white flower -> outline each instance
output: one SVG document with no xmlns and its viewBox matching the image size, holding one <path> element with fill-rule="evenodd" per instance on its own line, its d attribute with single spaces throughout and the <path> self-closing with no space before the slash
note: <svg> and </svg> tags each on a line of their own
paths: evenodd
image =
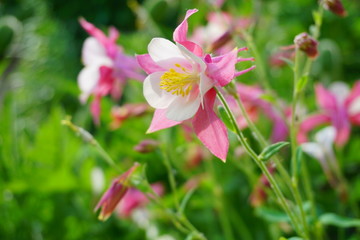
<svg viewBox="0 0 360 240">
<path fill-rule="evenodd" d="M 151 58 L 163 71 L 158 71 L 151 74 L 144 80 L 144 86 L 143 90 L 145 98 L 150 105 L 157 109 L 166 109 L 166 118 L 179 122 L 193 117 L 199 108 L 205 94 L 209 90 L 214 86 L 213 81 L 205 74 L 206 66 L 204 61 L 179 43 L 175 44 L 168 40 L 161 38 L 155 38 L 148 44 L 148 51 Z"/>
<path fill-rule="evenodd" d="M 94 37 L 90 37 L 85 40 L 82 50 L 82 61 L 85 66 L 80 72 L 78 76 L 78 81 L 79 87 L 82 93 L 81 92 L 80 100 L 84 103 L 87 99 L 93 92 L 97 85 L 100 78 L 100 74 L 99 67 L 104 66 L 113 67 L 113 61 L 108 56 L 104 47 Z"/>
</svg>

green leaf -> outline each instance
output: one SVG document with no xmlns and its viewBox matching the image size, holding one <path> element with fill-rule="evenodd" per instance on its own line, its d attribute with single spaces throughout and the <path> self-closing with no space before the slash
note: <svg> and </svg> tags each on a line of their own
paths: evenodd
<svg viewBox="0 0 360 240">
<path fill-rule="evenodd" d="M 319 219 L 322 224 L 327 225 L 332 225 L 343 228 L 354 227 L 360 227 L 360 219 L 344 217 L 338 215 L 333 213 L 326 213 L 322 215 L 321 215 Z"/>
<path fill-rule="evenodd" d="M 235 132 L 235 129 L 232 123 L 231 122 L 230 117 L 223 106 L 219 106 L 218 109 L 220 116 L 222 120 L 228 129 L 234 132 Z"/>
<path fill-rule="evenodd" d="M 297 92 L 301 92 L 304 88 L 306 85 L 308 81 L 309 77 L 308 75 L 305 75 L 301 77 L 297 83 L 296 90 Z"/>
<path fill-rule="evenodd" d="M 290 220 L 288 216 L 283 212 L 276 210 L 264 207 L 260 207 L 256 209 L 256 214 L 260 217 L 270 222 L 289 222 Z"/>
<path fill-rule="evenodd" d="M 264 161 L 266 161 L 272 157 L 272 156 L 278 152 L 279 152 L 280 149 L 289 144 L 289 142 L 278 142 L 276 143 L 271 145 L 267 147 L 263 150 L 259 156 L 260 159 Z"/>
<path fill-rule="evenodd" d="M 296 149 L 296 159 L 297 171 L 295 174 L 293 171 L 292 175 L 294 176 L 298 176 L 300 174 L 301 166 L 302 152 L 303 154 L 302 149 L 299 145 Z"/>
</svg>

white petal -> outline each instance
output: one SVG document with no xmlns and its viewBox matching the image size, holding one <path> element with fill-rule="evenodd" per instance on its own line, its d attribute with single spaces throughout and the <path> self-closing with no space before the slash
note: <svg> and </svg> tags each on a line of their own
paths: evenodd
<svg viewBox="0 0 360 240">
<path fill-rule="evenodd" d="M 161 77 L 164 73 L 165 72 L 156 72 L 147 76 L 144 81 L 143 88 L 143 93 L 146 99 L 150 106 L 157 109 L 162 109 L 166 108 L 172 103 L 174 99 L 178 97 L 178 96 L 172 94 L 162 89 L 160 89 L 160 85 Z"/>
<path fill-rule="evenodd" d="M 321 145 L 317 143 L 313 142 L 309 142 L 307 143 L 303 143 L 301 146 L 302 150 L 309 155 L 314 158 L 320 161 L 321 163 L 325 158 L 325 154 L 323 150 Z"/>
<path fill-rule="evenodd" d="M 315 134 L 315 141 L 321 145 L 326 151 L 332 151 L 332 147 L 335 140 L 336 134 L 336 130 L 334 127 L 330 126 L 322 129 Z"/>
<path fill-rule="evenodd" d="M 350 115 L 355 115 L 360 113 L 360 96 L 358 97 L 356 97 L 351 103 L 348 110 Z"/>
<path fill-rule="evenodd" d="M 187 98 L 182 97 L 178 97 L 168 108 L 167 113 L 166 111 L 166 116 L 168 119 L 181 122 L 190 118 L 193 117 L 198 110 L 200 105 L 200 98 L 198 97 L 194 99 L 186 100 Z"/>
<path fill-rule="evenodd" d="M 193 69 L 196 69 L 196 71 L 200 72 L 200 82 L 199 87 L 201 100 L 202 102 L 203 97 L 207 91 L 211 89 L 214 85 L 213 81 L 208 77 L 205 73 L 207 67 L 205 63 L 202 59 L 191 52 L 186 48 L 180 44 L 178 42 L 177 45 L 179 49 L 180 49 L 183 55 L 187 57 L 189 61 L 193 62 Z"/>
<path fill-rule="evenodd" d="M 85 41 L 83 45 L 82 52 L 82 58 L 84 65 L 99 65 L 112 66 L 112 60 L 107 56 L 105 48 L 94 38 L 92 37 L 88 37 Z"/>
<path fill-rule="evenodd" d="M 100 73 L 99 68 L 98 66 L 86 66 L 88 67 L 84 67 L 80 72 L 78 76 L 78 84 L 81 91 L 87 95 L 91 94 L 96 86 L 98 82 L 100 77 Z"/>
<path fill-rule="evenodd" d="M 343 103 L 346 98 L 349 94 L 350 93 L 350 89 L 348 85 L 342 82 L 334 82 L 329 86 L 329 90 L 335 95 L 337 100 L 341 103 Z"/>
<path fill-rule="evenodd" d="M 161 63 L 168 61 L 173 58 L 176 58 L 185 59 L 184 57 L 177 46 L 169 40 L 161 38 L 153 38 L 149 44 L 148 47 L 148 51 L 151 58 L 162 67 Z M 167 66 L 166 69 L 168 69 Z"/>
<path fill-rule="evenodd" d="M 195 71 L 200 72 L 204 72 L 206 69 L 206 65 L 204 61 L 199 57 L 197 56 L 182 45 L 178 43 L 176 43 L 176 45 L 180 51 L 183 56 L 192 63 Z"/>
</svg>

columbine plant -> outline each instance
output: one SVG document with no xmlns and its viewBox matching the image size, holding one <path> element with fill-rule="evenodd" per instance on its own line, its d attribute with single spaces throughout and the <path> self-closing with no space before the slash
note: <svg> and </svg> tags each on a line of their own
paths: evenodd
<svg viewBox="0 0 360 240">
<path fill-rule="evenodd" d="M 152 132 L 179 124 L 186 120 L 192 119 L 192 123 L 195 133 L 208 149 L 216 156 L 225 162 L 229 145 L 227 137 L 226 127 L 216 115 L 213 108 L 216 95 L 215 86 L 226 86 L 233 78 L 253 69 L 253 67 L 240 72 L 236 72 L 235 64 L 243 59 L 237 59 L 237 53 L 242 50 L 235 49 L 224 55 L 214 57 L 209 54 L 204 54 L 201 47 L 187 39 L 188 24 L 187 19 L 198 10 L 193 9 L 187 11 L 185 18 L 181 24 L 175 30 L 173 36 L 175 44 L 168 40 L 161 38 L 154 38 L 148 46 L 149 54 L 136 56 L 141 67 L 149 74 L 144 81 L 144 95 L 148 103 L 156 109 L 151 125 L 148 132 Z"/>
</svg>

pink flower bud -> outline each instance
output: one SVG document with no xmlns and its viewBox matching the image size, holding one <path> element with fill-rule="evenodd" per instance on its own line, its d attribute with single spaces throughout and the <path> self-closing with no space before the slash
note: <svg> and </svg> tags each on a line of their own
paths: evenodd
<svg viewBox="0 0 360 240">
<path fill-rule="evenodd" d="M 305 32 L 300 34 L 299 34 L 295 37 L 294 41 L 296 48 L 297 48 L 304 52 L 308 57 L 312 58 L 316 58 L 318 55 L 318 48 L 317 50 L 318 43 L 315 39 Z"/>
<path fill-rule="evenodd" d="M 322 0 L 322 4 L 324 8 L 330 11 L 339 16 L 344 17 L 348 14 L 347 13 L 343 6 L 341 1 L 339 0 Z"/>
<path fill-rule="evenodd" d="M 134 147 L 134 150 L 140 153 L 147 153 L 152 152 L 159 146 L 159 142 L 155 140 L 151 139 L 146 139 L 142 141 L 139 144 Z"/>
<path fill-rule="evenodd" d="M 120 201 L 124 196 L 128 190 L 130 186 L 130 178 L 133 173 L 139 165 L 138 163 L 135 163 L 130 169 L 120 176 L 113 181 L 110 187 L 104 194 L 99 202 L 95 208 L 95 212 L 96 211 L 101 207 L 101 211 L 99 217 L 100 220 L 104 221 L 108 219 Z"/>
</svg>

